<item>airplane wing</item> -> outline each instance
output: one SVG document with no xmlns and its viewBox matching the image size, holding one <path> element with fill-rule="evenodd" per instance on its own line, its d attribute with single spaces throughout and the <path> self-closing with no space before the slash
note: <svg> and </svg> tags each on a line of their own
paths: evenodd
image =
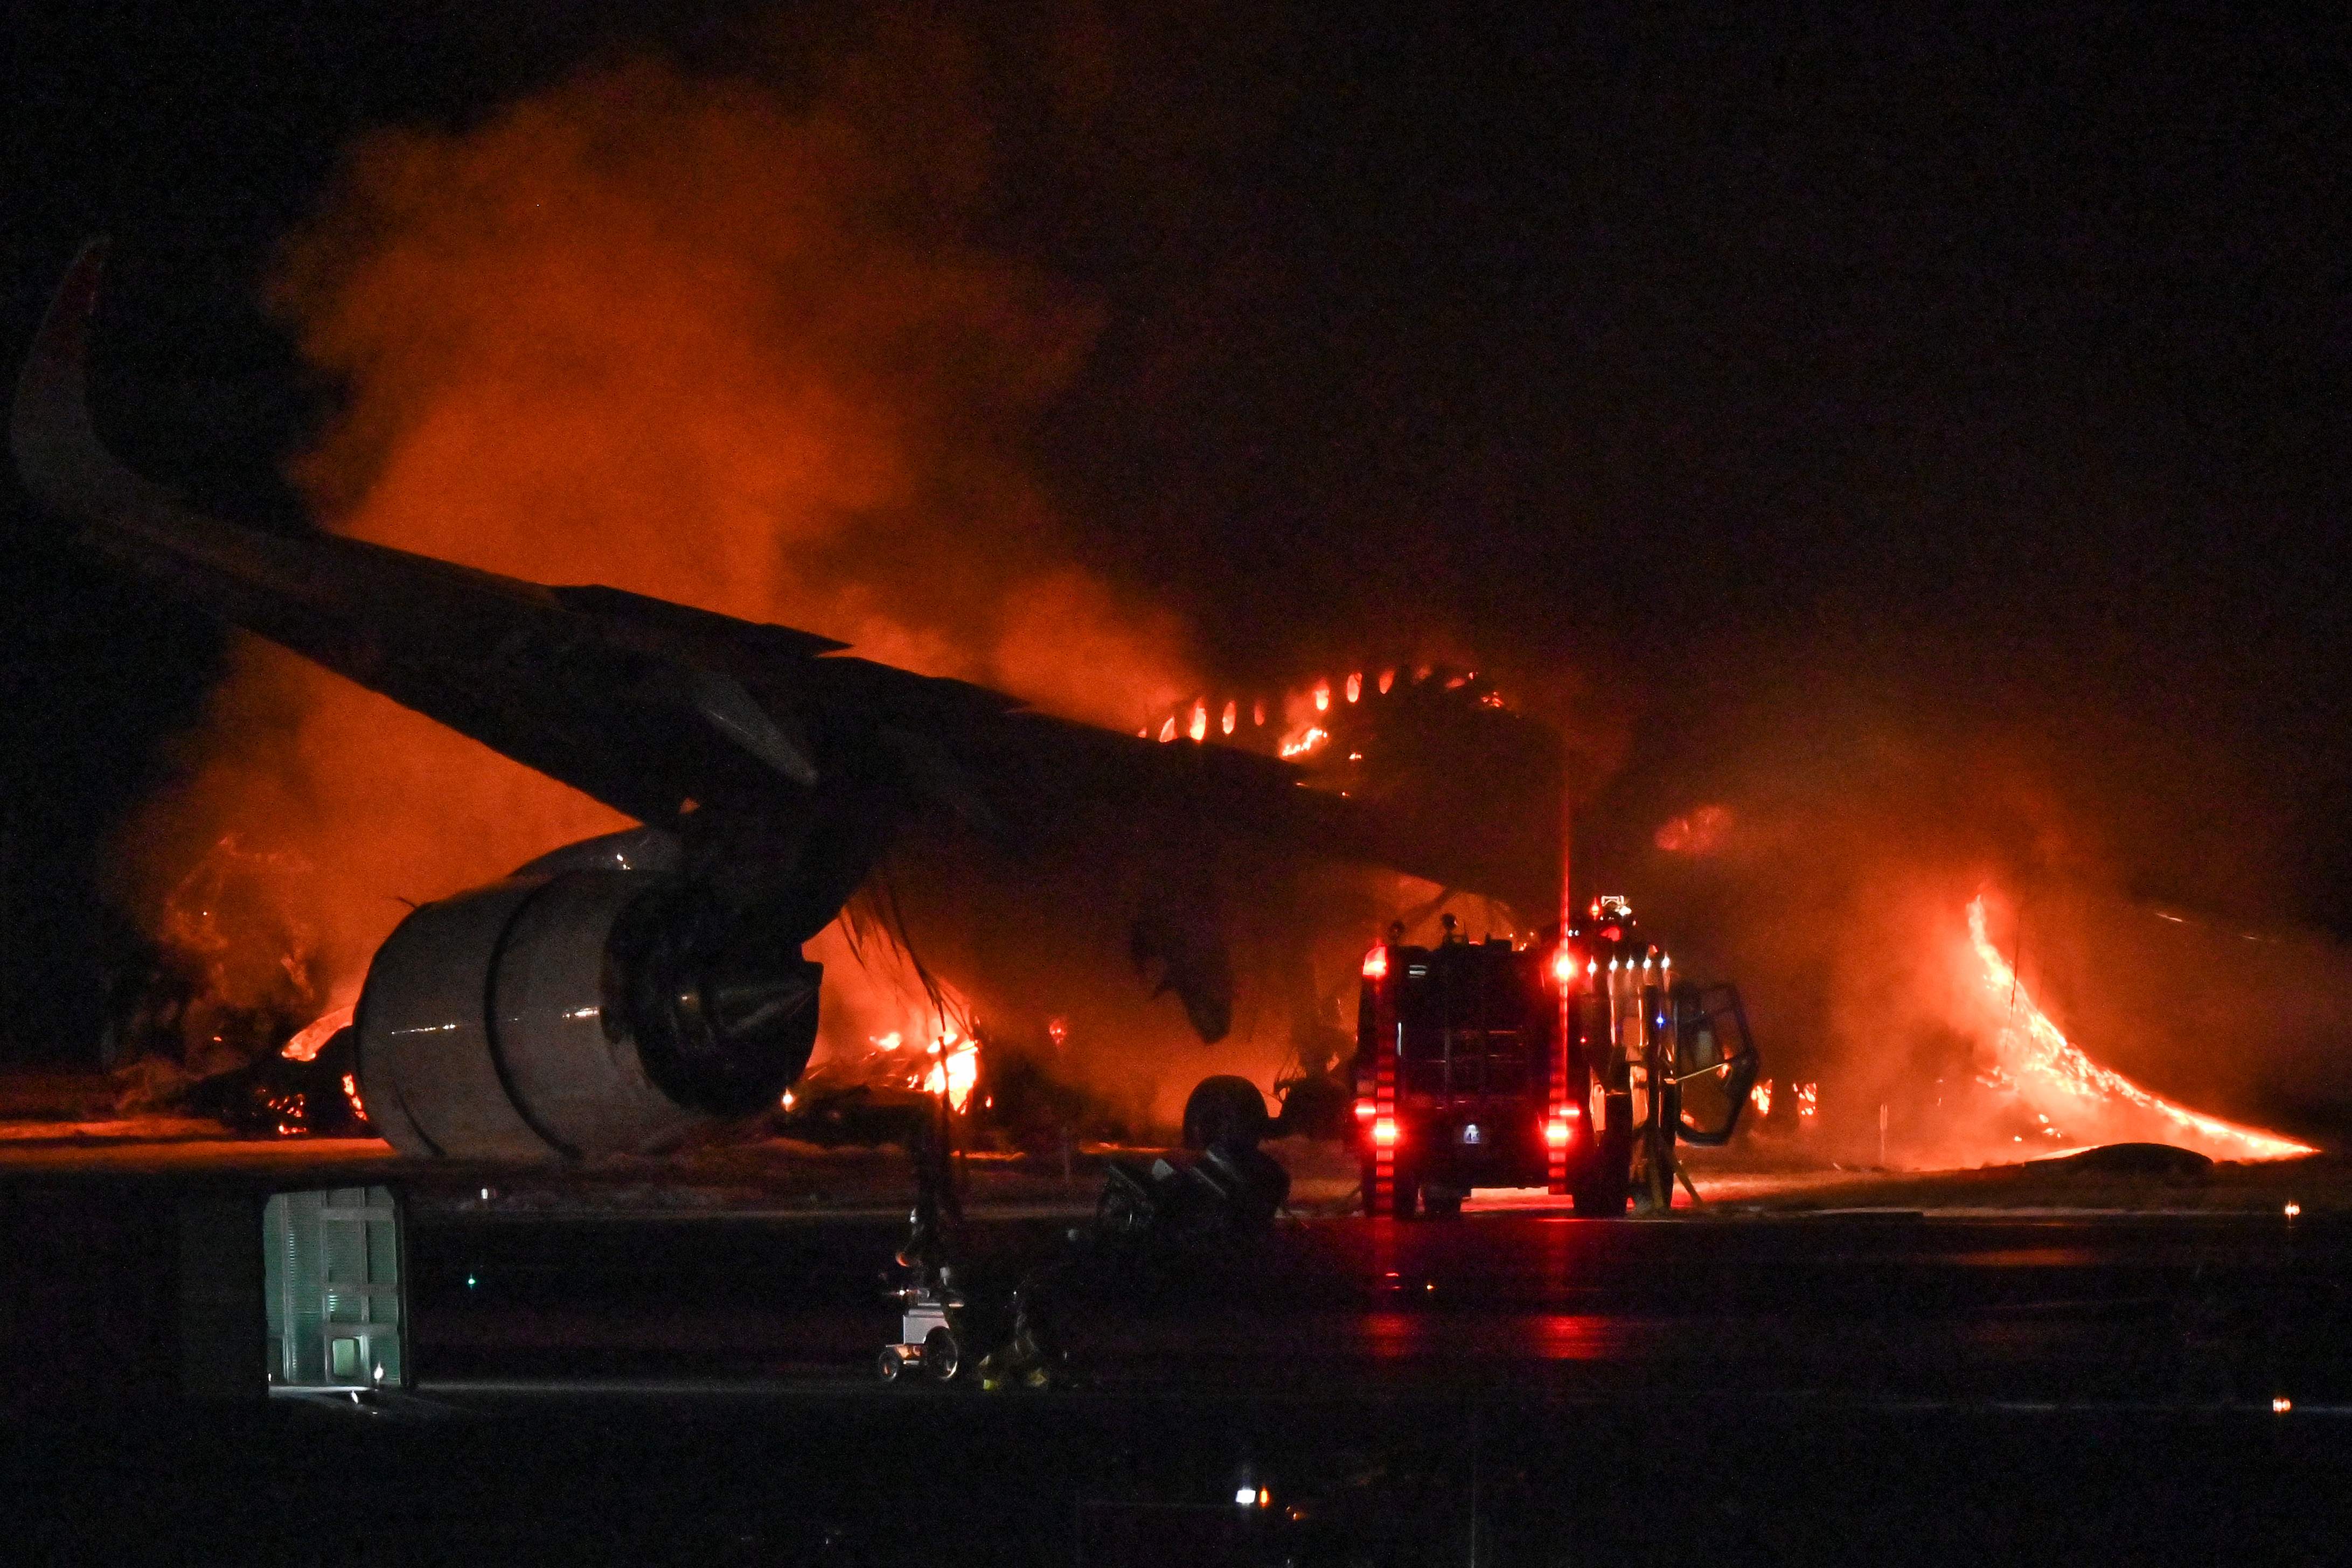
<svg viewBox="0 0 2352 1568">
<path fill-rule="evenodd" d="M 1305 773 L 1278 760 L 1218 746 L 1160 743 L 1045 716 L 1001 693 L 854 657 L 823 635 L 733 618 L 602 586 L 544 586 L 341 536 L 276 534 L 203 514 L 116 462 L 97 437 L 87 404 L 85 355 L 103 260 L 102 241 L 85 249 L 60 287 L 17 382 L 11 434 L 16 463 L 35 500 L 75 526 L 79 543 L 98 556 L 225 621 L 280 644 L 645 822 L 673 822 L 685 810 L 744 821 L 785 822 L 810 885 L 808 917 L 821 924 L 856 888 L 881 848 L 910 813 L 931 812 L 1010 842 L 1055 831 L 1079 805 L 1150 807 L 1269 841 L 1295 853 L 1368 862 L 1541 910 L 1557 884 L 1556 825 L 1494 824 L 1401 814 L 1308 786 Z"/>
</svg>

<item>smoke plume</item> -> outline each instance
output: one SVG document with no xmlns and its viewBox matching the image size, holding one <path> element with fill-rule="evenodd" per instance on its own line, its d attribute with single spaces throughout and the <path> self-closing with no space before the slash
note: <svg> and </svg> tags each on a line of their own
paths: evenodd
<svg viewBox="0 0 2352 1568">
<path fill-rule="evenodd" d="M 1052 279 L 967 237 L 987 198 L 989 142 L 948 46 L 850 62 L 827 89 L 797 104 L 755 82 L 697 78 L 656 62 L 593 70 L 465 131 L 390 130 L 358 144 L 320 214 L 289 240 L 270 299 L 310 363 L 342 388 L 341 410 L 295 474 L 320 522 L 351 535 L 539 581 L 598 582 L 829 634 L 890 664 L 997 685 L 1054 711 L 1119 723 L 1187 688 L 1180 628 L 1081 566 L 1024 459 L 1024 434 L 1087 352 L 1095 315 Z M 129 894 L 169 945 L 196 895 L 222 944 L 268 957 L 223 1000 L 297 1010 L 350 998 L 373 948 L 411 904 L 494 878 L 552 845 L 621 825 L 598 804 L 272 647 L 246 643 L 195 740 L 184 782 L 145 810 L 122 849 Z M 197 895 L 234 882 L 235 900 Z"/>
</svg>

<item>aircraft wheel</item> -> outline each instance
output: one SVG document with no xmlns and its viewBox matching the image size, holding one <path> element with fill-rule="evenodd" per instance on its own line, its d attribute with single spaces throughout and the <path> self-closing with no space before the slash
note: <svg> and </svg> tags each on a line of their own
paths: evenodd
<svg viewBox="0 0 2352 1568">
<path fill-rule="evenodd" d="M 908 1366 L 904 1354 L 897 1345 L 884 1347 L 878 1354 L 877 1359 L 877 1372 L 884 1383 L 896 1383 L 908 1372 Z"/>
<path fill-rule="evenodd" d="M 924 1371 L 933 1381 L 943 1383 L 953 1380 L 961 1367 L 961 1346 L 952 1333 L 945 1328 L 934 1328 L 926 1336 L 923 1346 L 922 1364 Z"/>
</svg>

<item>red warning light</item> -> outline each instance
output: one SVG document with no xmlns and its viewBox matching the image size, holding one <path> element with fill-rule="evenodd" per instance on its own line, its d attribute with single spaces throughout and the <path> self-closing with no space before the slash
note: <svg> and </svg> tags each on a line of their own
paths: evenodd
<svg viewBox="0 0 2352 1568">
<path fill-rule="evenodd" d="M 1367 954 L 1363 961 L 1361 972 L 1365 978 L 1375 980 L 1384 978 L 1388 971 L 1388 957 L 1386 946 L 1373 947 Z"/>
<path fill-rule="evenodd" d="M 1565 1147 L 1571 1139 L 1572 1130 L 1567 1117 L 1556 1115 L 1547 1124 L 1545 1130 L 1545 1140 L 1548 1145 L 1555 1149 Z"/>
<path fill-rule="evenodd" d="M 1572 983 L 1578 972 L 1578 964 L 1573 950 L 1564 944 L 1558 950 L 1552 962 L 1551 972 L 1555 980 L 1563 986 Z"/>
<path fill-rule="evenodd" d="M 1397 1125 L 1393 1118 L 1384 1116 L 1377 1119 L 1372 1126 L 1372 1138 L 1375 1145 L 1383 1148 L 1393 1147 L 1398 1141 L 1399 1134 Z"/>
<path fill-rule="evenodd" d="M 1359 1099 L 1354 1103 L 1354 1113 L 1359 1121 L 1369 1121 L 1375 1115 L 1377 1108 L 1374 1101 L 1368 1099 Z"/>
</svg>

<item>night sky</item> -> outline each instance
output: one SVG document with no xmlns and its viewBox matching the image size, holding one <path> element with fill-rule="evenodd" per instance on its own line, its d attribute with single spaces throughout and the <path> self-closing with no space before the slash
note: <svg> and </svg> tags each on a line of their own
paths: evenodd
<svg viewBox="0 0 2352 1568">
<path fill-rule="evenodd" d="M 1258 682 L 1437 644 L 1526 673 L 1570 671 L 1623 741 L 1584 782 L 1591 851 L 1606 862 L 1759 756 L 1838 756 L 1859 713 L 1914 734 L 1993 737 L 2051 793 L 2118 825 L 2105 852 L 2131 893 L 2352 936 L 2352 645 L 2343 608 L 2352 313 L 2352 53 L 2344 26 L 2307 33 L 2202 8 L 1828 7 L 1671 20 L 1656 6 L 1446 7 L 1392 29 L 1337 6 L 1272 19 L 1260 7 L 943 7 L 926 26 L 960 41 L 988 133 L 977 237 L 1058 281 L 1098 322 L 1082 367 L 1034 424 L 1032 457 L 1085 564 L 1181 616 L 1213 674 Z M 332 403 L 258 303 L 279 239 L 315 209 L 352 138 L 391 123 L 462 127 L 589 64 L 646 55 L 757 79 L 788 100 L 845 54 L 891 46 L 856 9 L 522 4 L 56 8 L 16 26 L 5 340 L 13 364 L 56 277 L 87 233 L 118 237 L 97 394 L 101 429 L 134 465 L 224 510 L 299 527 L 281 470 Z M 15 1061 L 92 1061 L 107 960 L 128 938 L 99 894 L 104 835 L 163 774 L 223 658 L 218 631 L 48 550 L 11 476 L 5 624 L 7 778 L 0 836 L 0 1039 Z"/>
</svg>

